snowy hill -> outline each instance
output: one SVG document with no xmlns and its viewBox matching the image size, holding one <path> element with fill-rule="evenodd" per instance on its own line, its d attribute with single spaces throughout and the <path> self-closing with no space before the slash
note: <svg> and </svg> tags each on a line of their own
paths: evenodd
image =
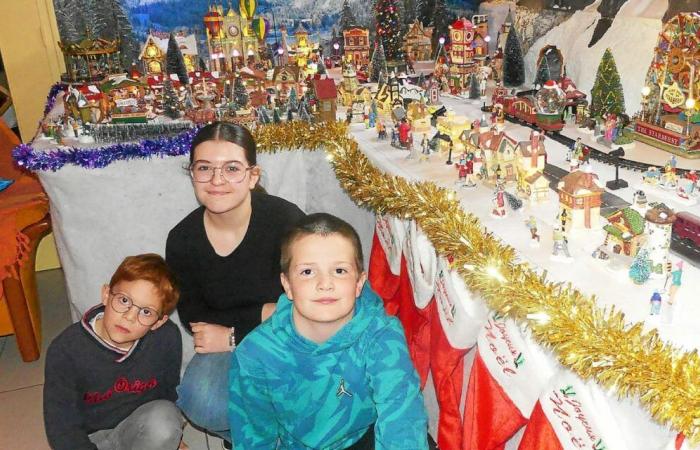
<svg viewBox="0 0 700 450">
<path fill-rule="evenodd" d="M 598 11 L 598 1 L 582 11 L 576 12 L 567 20 L 547 33 L 533 44 L 525 56 L 526 74 L 526 82 L 531 84 L 535 77 L 536 61 L 540 50 L 546 45 L 555 45 L 562 53 L 568 74 L 581 90 L 588 93 L 592 88 L 599 63 L 606 48 L 611 48 L 623 85 L 626 109 L 629 115 L 641 109 L 641 91 L 662 24 L 662 19 L 668 8 L 668 0 L 630 0 L 620 8 L 609 28 L 593 46 L 588 47 L 601 15 Z"/>
</svg>

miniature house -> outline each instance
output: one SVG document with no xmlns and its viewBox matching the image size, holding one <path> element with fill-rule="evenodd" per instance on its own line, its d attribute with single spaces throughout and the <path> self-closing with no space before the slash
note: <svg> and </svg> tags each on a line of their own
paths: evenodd
<svg viewBox="0 0 700 450">
<path fill-rule="evenodd" d="M 410 58 L 415 61 L 420 61 L 429 60 L 432 58 L 431 51 L 431 42 L 433 31 L 433 27 L 424 27 L 420 20 L 416 19 L 410 26 L 404 37 L 404 53 Z"/>
<path fill-rule="evenodd" d="M 563 177 L 558 184 L 560 206 L 566 212 L 569 219 L 569 227 L 575 229 L 586 228 L 598 228 L 600 213 L 601 197 L 604 190 L 598 183 L 598 179 L 597 175 L 592 173 L 590 166 L 586 165 L 583 170 L 574 171 Z"/>
<path fill-rule="evenodd" d="M 607 217 L 608 224 L 603 227 L 606 233 L 604 244 L 611 249 L 613 253 L 622 254 L 633 257 L 637 254 L 645 239 L 644 231 L 645 227 L 645 221 L 643 216 L 631 206 L 614 212 Z"/>
<path fill-rule="evenodd" d="M 369 30 L 366 28 L 358 27 L 354 27 L 343 31 L 344 46 L 343 47 L 345 58 L 353 63 L 353 65 L 358 66 L 368 64 L 369 60 L 370 47 L 369 40 Z"/>
<path fill-rule="evenodd" d="M 337 99 L 337 91 L 335 83 L 332 78 L 326 78 L 322 79 L 313 79 L 313 89 L 314 95 L 318 101 L 318 110 L 317 121 L 332 122 L 336 121 L 336 111 L 337 107 L 336 103 Z"/>
</svg>

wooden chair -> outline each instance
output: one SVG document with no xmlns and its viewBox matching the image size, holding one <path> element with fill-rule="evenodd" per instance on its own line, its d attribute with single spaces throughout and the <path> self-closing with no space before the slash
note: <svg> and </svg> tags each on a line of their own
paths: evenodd
<svg viewBox="0 0 700 450">
<path fill-rule="evenodd" d="M 0 177 L 14 180 L 13 184 L 0 193 L 0 222 L 3 228 L 0 232 L 0 245 L 5 249 L 22 248 L 23 257 L 19 259 L 0 261 L 0 280 L 3 289 L 0 298 L 0 335 L 15 334 L 21 357 L 26 362 L 33 361 L 39 358 L 41 343 L 41 316 L 35 276 L 35 260 L 37 247 L 42 238 L 50 232 L 50 218 L 48 214 L 48 200 L 38 180 L 33 175 L 18 169 L 12 161 L 11 151 L 19 142 L 18 137 L 0 120 Z"/>
</svg>

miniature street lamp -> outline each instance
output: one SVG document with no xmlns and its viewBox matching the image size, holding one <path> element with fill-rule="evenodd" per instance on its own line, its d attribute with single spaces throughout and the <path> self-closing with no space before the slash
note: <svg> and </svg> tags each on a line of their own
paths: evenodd
<svg viewBox="0 0 700 450">
<path fill-rule="evenodd" d="M 650 87 L 645 85 L 641 90 L 642 98 L 642 116 L 641 121 L 645 121 L 646 112 L 648 101 L 648 97 L 651 91 Z"/>
<path fill-rule="evenodd" d="M 608 181 L 606 184 L 606 187 L 611 190 L 615 190 L 628 187 L 628 183 L 624 180 L 619 178 L 619 172 L 620 158 L 624 157 L 625 153 L 623 148 L 619 146 L 619 148 L 608 153 L 608 156 L 612 158 L 615 166 L 615 180 Z"/>
<path fill-rule="evenodd" d="M 278 47 L 277 51 L 278 55 L 282 56 L 284 53 L 284 49 L 282 47 Z"/>
<path fill-rule="evenodd" d="M 437 64 L 439 58 L 440 52 L 441 48 L 442 49 L 445 42 L 445 40 L 444 36 L 441 36 L 438 40 L 439 45 L 436 53 L 435 64 Z"/>
<path fill-rule="evenodd" d="M 696 103 L 695 99 L 691 97 L 690 97 L 686 100 L 685 104 L 686 110 L 687 125 L 687 129 L 686 133 L 689 137 L 691 134 L 691 116 L 693 115 L 693 111 L 695 107 Z"/>
</svg>

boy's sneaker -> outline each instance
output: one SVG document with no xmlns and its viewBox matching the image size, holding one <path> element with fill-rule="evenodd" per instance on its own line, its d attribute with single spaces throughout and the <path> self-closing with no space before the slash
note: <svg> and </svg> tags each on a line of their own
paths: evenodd
<svg viewBox="0 0 700 450">
<path fill-rule="evenodd" d="M 230 450 L 234 448 L 233 447 L 232 443 L 230 443 L 224 440 L 222 440 L 222 448 L 226 450 Z"/>
</svg>

